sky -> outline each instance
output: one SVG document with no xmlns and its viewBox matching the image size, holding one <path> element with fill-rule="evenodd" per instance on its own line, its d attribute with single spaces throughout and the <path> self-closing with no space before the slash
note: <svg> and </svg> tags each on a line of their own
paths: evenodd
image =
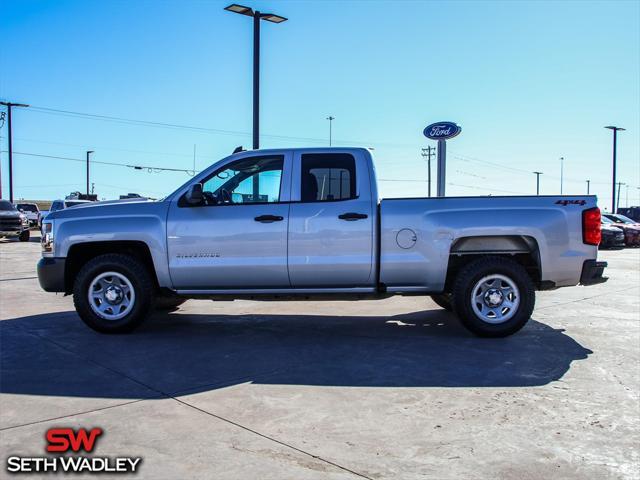
<svg viewBox="0 0 640 480">
<path fill-rule="evenodd" d="M 610 208 L 612 133 L 602 127 L 614 124 L 627 129 L 618 135 L 618 180 L 630 186 L 621 186 L 620 206 L 640 205 L 640 1 L 269 1 L 243 0 L 248 6 L 289 18 L 282 24 L 262 23 L 261 92 L 261 148 L 328 146 L 329 116 L 333 116 L 333 145 L 372 147 L 383 197 L 427 196 L 427 166 L 420 150 L 436 143 L 423 137 L 422 130 L 430 123 L 447 120 L 460 124 L 463 133 L 447 143 L 447 196 L 535 194 L 535 171 L 541 171 L 541 195 L 560 193 L 560 157 L 564 157 L 564 194 L 585 194 L 588 179 L 603 208 Z M 222 10 L 229 1 L 201 0 L 0 0 L 0 100 L 30 104 L 30 108 L 13 109 L 14 198 L 51 200 L 85 188 L 85 151 L 92 150 L 91 182 L 100 198 L 110 199 L 131 191 L 156 198 L 169 194 L 189 178 L 189 173 L 127 168 L 118 164 L 193 170 L 200 171 L 240 146 L 251 147 L 252 109 L 252 19 Z M 7 121 L 0 130 L 2 193 L 8 199 Z M 125 122 L 95 116 L 118 117 Z M 435 191 L 435 159 L 432 164 Z"/>
</svg>

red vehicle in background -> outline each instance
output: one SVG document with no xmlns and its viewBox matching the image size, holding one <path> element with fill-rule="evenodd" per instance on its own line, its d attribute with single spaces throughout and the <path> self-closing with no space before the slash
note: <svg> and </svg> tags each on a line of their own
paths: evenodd
<svg viewBox="0 0 640 480">
<path fill-rule="evenodd" d="M 621 229 L 624 231 L 625 239 L 625 246 L 640 246 L 640 223 L 637 222 L 621 214 L 615 214 L 605 213 L 602 214 L 603 220 L 606 219 L 610 220 L 612 225 Z"/>
</svg>

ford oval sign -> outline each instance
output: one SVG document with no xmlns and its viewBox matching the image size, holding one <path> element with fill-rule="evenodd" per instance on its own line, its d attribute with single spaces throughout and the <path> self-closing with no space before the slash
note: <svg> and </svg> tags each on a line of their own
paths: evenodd
<svg viewBox="0 0 640 480">
<path fill-rule="evenodd" d="M 454 137 L 458 135 L 461 131 L 461 127 L 453 122 L 447 122 L 446 121 L 432 124 L 426 127 L 423 132 L 426 137 L 433 140 L 446 140 Z"/>
</svg>

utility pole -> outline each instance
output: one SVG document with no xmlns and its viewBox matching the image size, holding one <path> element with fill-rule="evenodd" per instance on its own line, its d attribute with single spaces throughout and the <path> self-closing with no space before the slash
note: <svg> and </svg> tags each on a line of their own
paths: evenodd
<svg viewBox="0 0 640 480">
<path fill-rule="evenodd" d="M 6 116 L 6 112 L 2 111 L 4 112 L 0 112 L 0 130 L 4 125 Z M 0 199 L 2 199 L 2 185 L 1 166 L 1 154 L 0 156 Z M 1 139 L 2 137 L 0 135 L 0 148 L 2 144 Z"/>
<path fill-rule="evenodd" d="M 617 198 L 617 202 L 615 208 L 611 213 L 616 214 L 619 207 L 620 197 L 620 189 L 622 185 L 626 185 L 625 183 L 621 182 L 617 182 L 618 187 Z"/>
<path fill-rule="evenodd" d="M 536 176 L 536 195 L 539 195 L 540 189 L 539 190 L 540 184 L 540 175 L 544 173 L 542 172 L 535 171 L 533 172 Z"/>
<path fill-rule="evenodd" d="M 332 121 L 336 118 L 332 116 L 329 116 L 325 118 L 329 121 L 329 146 L 332 146 Z"/>
<path fill-rule="evenodd" d="M 86 151 L 86 193 L 88 196 L 90 192 L 89 188 L 90 176 L 90 154 L 94 153 L 94 151 Z"/>
<path fill-rule="evenodd" d="M 12 107 L 30 107 L 26 104 L 15 103 L 9 102 L 0 102 L 0 105 L 3 105 L 7 107 L 7 114 L 8 136 L 8 148 L 9 170 L 9 201 L 13 203 L 13 170 L 12 147 Z"/>
<path fill-rule="evenodd" d="M 587 186 L 587 195 L 591 194 L 590 193 L 590 180 L 588 179 L 586 180 Z"/>
<path fill-rule="evenodd" d="M 431 146 L 426 147 L 428 148 L 422 148 L 422 157 L 427 158 L 428 172 L 428 197 L 431 197 L 431 162 L 432 156 L 436 156 L 436 148 Z"/>
<path fill-rule="evenodd" d="M 626 193 L 625 203 L 625 207 L 629 208 L 629 201 L 628 197 L 629 191 L 629 184 L 625 185 Z"/>
<path fill-rule="evenodd" d="M 563 193 L 563 171 L 564 157 L 560 157 L 561 167 L 560 186 L 560 195 L 564 194 Z"/>
<path fill-rule="evenodd" d="M 615 208 L 616 204 L 616 171 L 617 139 L 617 132 L 626 130 L 624 128 L 615 126 L 606 126 L 605 128 L 613 131 L 613 154 L 612 177 L 612 213 L 617 213 Z"/>
</svg>

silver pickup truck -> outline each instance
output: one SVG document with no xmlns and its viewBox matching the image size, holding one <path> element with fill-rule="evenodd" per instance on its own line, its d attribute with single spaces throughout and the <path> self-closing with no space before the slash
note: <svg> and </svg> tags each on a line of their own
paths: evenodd
<svg viewBox="0 0 640 480">
<path fill-rule="evenodd" d="M 40 284 L 45 291 L 71 293 L 79 316 L 89 327 L 105 333 L 128 332 L 138 326 L 153 308 L 175 308 L 187 298 L 227 299 L 242 298 L 372 299 L 396 295 L 429 295 L 442 307 L 453 311 L 470 331 L 482 336 L 505 336 L 522 329 L 534 310 L 535 291 L 603 282 L 606 263 L 596 261 L 600 232 L 600 213 L 594 196 L 463 197 L 387 199 L 379 201 L 374 165 L 369 150 L 359 148 L 320 148 L 243 151 L 232 155 L 207 168 L 161 201 L 98 202 L 50 213 L 43 224 L 42 257 L 37 267 Z"/>
</svg>

